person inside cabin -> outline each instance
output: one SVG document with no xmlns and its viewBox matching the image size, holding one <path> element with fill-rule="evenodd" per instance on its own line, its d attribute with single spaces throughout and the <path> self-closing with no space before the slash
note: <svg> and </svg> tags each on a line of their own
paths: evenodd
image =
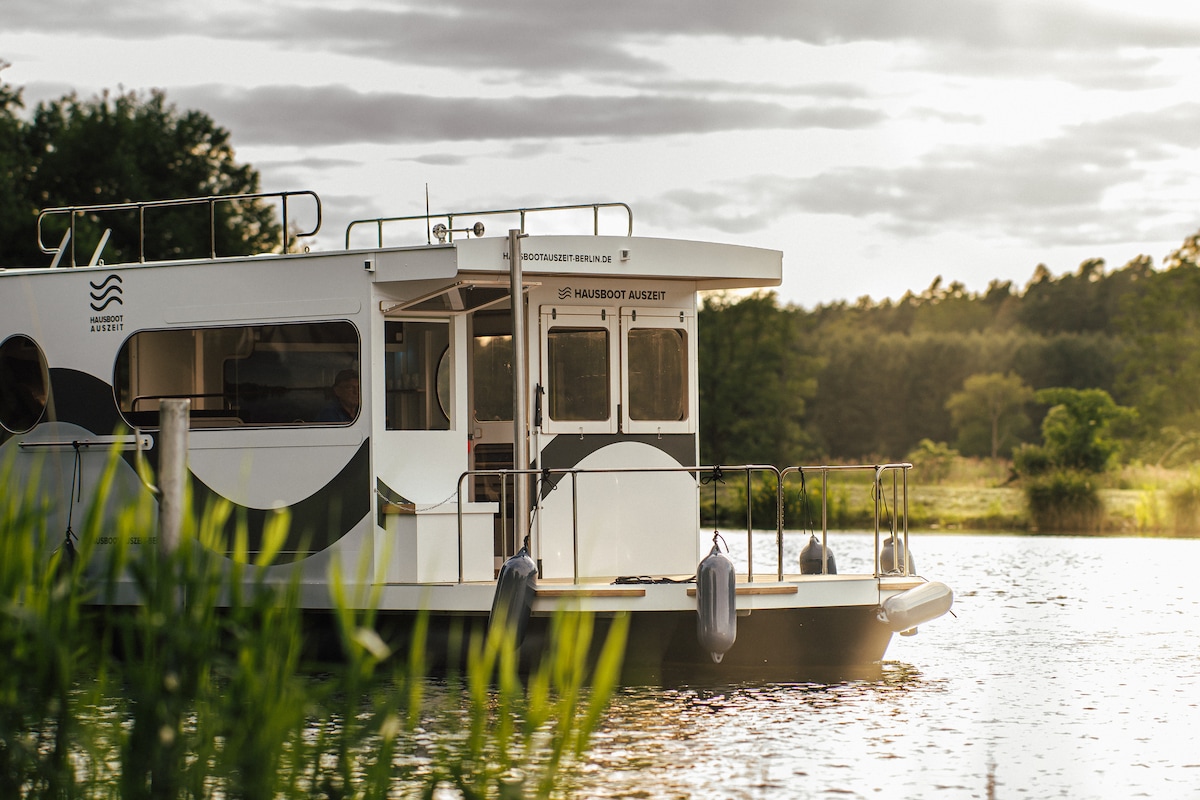
<svg viewBox="0 0 1200 800">
<path fill-rule="evenodd" d="M 353 421 L 358 413 L 360 402 L 360 385 L 358 373 L 352 369 L 345 369 L 337 373 L 332 387 L 333 401 L 320 411 L 316 421 L 321 422 L 347 423 Z"/>
</svg>

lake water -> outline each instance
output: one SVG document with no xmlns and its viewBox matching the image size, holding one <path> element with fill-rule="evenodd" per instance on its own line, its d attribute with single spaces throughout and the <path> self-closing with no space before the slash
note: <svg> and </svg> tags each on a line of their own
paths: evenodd
<svg viewBox="0 0 1200 800">
<path fill-rule="evenodd" d="M 857 681 L 627 687 L 618 691 L 575 796 L 605 798 L 797 798 L 820 797 L 907 798 L 1200 798 L 1200 540 L 989 535 L 912 535 L 911 544 L 920 575 L 948 583 L 956 592 L 954 613 L 921 627 L 916 637 L 894 637 L 880 675 Z M 848 542 L 845 535 L 829 540 L 841 572 L 869 569 L 871 544 L 864 535 Z M 774 535 L 755 535 L 756 570 L 774 571 Z M 745 533 L 724 534 L 744 566 Z M 787 557 L 794 561 L 804 537 L 788 535 Z"/>
</svg>

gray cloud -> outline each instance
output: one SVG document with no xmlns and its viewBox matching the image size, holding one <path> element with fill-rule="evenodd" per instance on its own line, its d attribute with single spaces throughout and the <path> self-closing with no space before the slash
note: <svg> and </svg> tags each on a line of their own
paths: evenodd
<svg viewBox="0 0 1200 800">
<path fill-rule="evenodd" d="M 427 96 L 397 93 L 362 93 L 346 87 L 266 87 L 246 90 L 209 86 L 177 90 L 172 97 L 177 102 L 205 109 L 215 120 L 236 131 L 240 143 L 287 143 L 308 146 L 366 142 L 471 141 L 533 138 L 658 136 L 735 130 L 820 128 L 853 129 L 872 127 L 885 119 L 881 113 L 849 106 L 792 107 L 755 100 L 713 100 L 655 96 L 617 97 L 561 96 L 545 98 L 515 97 L 500 100 Z"/>
<path fill-rule="evenodd" d="M 470 159 L 462 155 L 450 153 L 438 153 L 434 154 L 427 154 L 413 158 L 400 160 L 431 166 L 460 166 L 467 163 Z"/>
<path fill-rule="evenodd" d="M 1070 84 L 1083 89 L 1101 89 L 1115 91 L 1141 91 L 1171 86 L 1171 79 L 1156 73 L 1154 68 L 1160 61 L 1159 53 L 1145 51 L 1127 52 L 1114 45 L 1112 49 L 1080 49 L 1011 45 L 993 48 L 954 45 L 924 50 L 900 61 L 904 69 L 952 75 L 963 78 L 1002 78 L 1024 80 L 1052 80 Z"/>
<path fill-rule="evenodd" d="M 806 179 L 791 179 L 773 175 L 753 176 L 712 189 L 669 192 L 657 200 L 658 213 L 669 218 L 685 217 L 727 233 L 739 234 L 767 228 L 791 213 L 842 215 L 870 219 L 884 229 L 908 239 L 954 230 L 988 238 L 1022 241 L 1040 247 L 1134 241 L 1147 238 L 1146 222 L 1178 213 L 1177 204 L 1141 189 L 1119 209 L 1105 208 L 1105 196 L 1117 187 L 1144 184 L 1148 168 L 1191 146 L 1200 123 L 1200 104 L 1184 104 L 1154 113 L 1125 114 L 1105 121 L 1080 124 L 1044 141 L 1001 148 L 947 148 L 928 155 L 913 165 L 892 168 L 848 167 L 827 171 Z M 749 216 L 728 210 L 738 208 L 774 209 L 774 213 Z"/>
<path fill-rule="evenodd" d="M 665 65 L 630 52 L 631 43 L 654 43 L 666 37 L 710 37 L 788 41 L 825 45 L 868 41 L 914 43 L 933 50 L 911 66 L 968 73 L 1012 72 L 1068 75 L 1073 80 L 1087 80 L 1086 70 L 1101 70 L 1110 82 L 1133 72 L 1113 68 L 1113 53 L 1119 49 L 1193 47 L 1200 38 L 1200 24 L 1190 19 L 1148 19 L 1068 2 L 1018 2 L 1014 0 L 912 0 L 902 3 L 881 3 L 876 0 L 759 0 L 752 9 L 715 0 L 680 6 L 636 0 L 612 0 L 606 3 L 563 3 L 556 0 L 512 0 L 501 5 L 487 0 L 447 0 L 434 6 L 360 7 L 267 3 L 217 7 L 144 1 L 110 4 L 101 15 L 79 0 L 42 0 L 5 4 L 5 30 L 109 35 L 126 40 L 187 34 L 285 45 L 300 50 L 326 50 L 398 63 L 462 69 L 505 70 L 532 76 L 578 71 L 601 73 L 666 74 Z M 1122 56 L 1123 65 L 1133 67 L 1153 56 Z M 1072 53 L 1089 57 L 1074 62 Z"/>
</svg>

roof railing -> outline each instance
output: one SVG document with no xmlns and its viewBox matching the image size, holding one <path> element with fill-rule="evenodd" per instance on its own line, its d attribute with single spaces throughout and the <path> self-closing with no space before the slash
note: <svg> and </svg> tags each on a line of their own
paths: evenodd
<svg viewBox="0 0 1200 800">
<path fill-rule="evenodd" d="M 377 233 L 377 246 L 383 248 L 383 225 L 392 223 L 426 221 L 427 243 L 432 243 L 431 235 L 437 236 L 439 243 L 453 242 L 455 232 L 479 236 L 484 230 L 480 222 L 471 227 L 455 229 L 454 224 L 455 218 L 507 215 L 519 215 L 521 233 L 526 233 L 526 217 L 531 214 L 538 213 L 591 209 L 593 213 L 593 235 L 599 235 L 599 224 L 600 210 L 606 208 L 621 208 L 625 210 L 628 222 L 626 236 L 633 236 L 633 212 L 628 204 L 620 202 L 596 203 L 457 212 L 352 220 L 346 227 L 345 246 L 349 250 L 352 230 L 359 225 L 375 225 Z M 427 224 L 434 219 L 445 220 L 445 224 L 440 224 L 431 227 Z"/>
<path fill-rule="evenodd" d="M 43 209 L 37 217 L 37 238 L 41 252 L 55 255 L 54 263 L 56 267 L 63 256 L 63 248 L 69 248 L 69 267 L 76 267 L 76 219 L 78 215 L 123 211 L 136 211 L 138 215 L 138 263 L 145 263 L 145 210 L 150 209 L 177 207 L 191 205 L 207 205 L 209 213 L 209 258 L 216 258 L 216 204 L 275 198 L 282 202 L 282 248 L 284 253 L 288 252 L 289 197 L 308 196 L 315 202 L 316 220 L 311 231 L 295 233 L 296 239 L 314 236 L 320 229 L 322 221 L 322 208 L 319 196 L 311 190 L 299 190 L 181 198 L 171 199 L 59 207 Z M 42 225 L 44 218 L 63 215 L 70 217 L 68 229 L 57 247 L 47 247 L 43 240 Z M 107 234 L 91 261 L 95 263 L 106 239 Z"/>
</svg>

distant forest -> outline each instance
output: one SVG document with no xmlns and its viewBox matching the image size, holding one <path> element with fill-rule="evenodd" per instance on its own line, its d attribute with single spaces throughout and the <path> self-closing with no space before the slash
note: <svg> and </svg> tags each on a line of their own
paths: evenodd
<svg viewBox="0 0 1200 800">
<path fill-rule="evenodd" d="M 957 449 L 962 455 L 1011 457 L 1014 446 L 1040 440 L 1039 427 L 1047 408 L 1034 402 L 1034 391 L 1054 387 L 1105 390 L 1117 404 L 1135 409 L 1135 423 L 1122 432 L 1122 458 L 1172 466 L 1196 456 L 1200 424 L 1200 233 L 1187 239 L 1157 267 L 1149 256 L 1140 256 L 1115 271 L 1107 271 L 1103 259 L 1087 260 L 1074 273 L 1055 277 L 1040 264 L 1024 289 L 996 280 L 982 293 L 969 293 L 961 283 L 936 281 L 920 294 L 909 293 L 899 300 L 841 302 L 808 309 L 780 305 L 773 292 L 741 297 L 719 294 L 706 296 L 699 316 L 701 445 L 703 463 L 812 463 L 816 460 L 900 460 L 922 446 L 938 443 Z M 989 413 L 972 402 L 983 386 L 1006 386 L 1009 409 Z"/>
</svg>

